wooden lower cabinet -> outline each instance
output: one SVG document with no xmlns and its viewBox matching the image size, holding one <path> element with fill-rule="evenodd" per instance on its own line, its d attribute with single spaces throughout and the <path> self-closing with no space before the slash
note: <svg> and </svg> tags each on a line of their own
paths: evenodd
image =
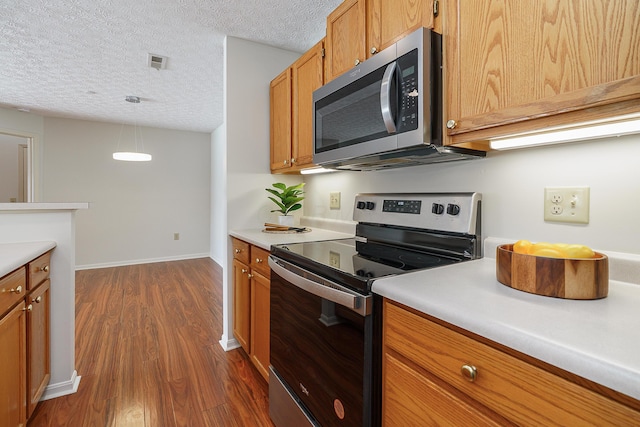
<svg viewBox="0 0 640 427">
<path fill-rule="evenodd" d="M 24 300 L 0 318 L 0 425 L 10 427 L 26 425 L 26 329 Z"/>
<path fill-rule="evenodd" d="M 252 308 L 251 325 L 251 350 L 250 357 L 256 367 L 265 379 L 268 379 L 270 344 L 269 336 L 270 332 L 270 279 L 257 272 L 253 273 L 251 289 L 251 304 Z"/>
<path fill-rule="evenodd" d="M 506 352 L 461 331 L 415 311 L 385 299 L 383 333 L 383 422 L 384 426 L 403 425 L 492 425 L 549 426 L 629 426 L 640 425 L 639 401 L 633 408 L 614 399 L 610 393 L 582 378 L 566 373 L 561 377 L 540 366 L 531 363 L 518 356 L 515 351 Z"/>
<path fill-rule="evenodd" d="M 268 265 L 269 251 L 247 243 L 232 237 L 232 245 L 234 249 L 233 270 L 233 288 L 234 296 L 233 329 L 234 335 L 263 377 L 268 381 L 270 327 L 269 323 L 270 297 L 270 269 Z"/>
<path fill-rule="evenodd" d="M 28 295 L 26 302 L 32 308 L 27 310 L 26 327 L 28 341 L 27 346 L 27 383 L 28 387 L 27 414 L 28 419 L 32 414 L 50 380 L 50 330 L 49 326 L 50 310 L 50 280 L 47 278 Z"/>
</svg>

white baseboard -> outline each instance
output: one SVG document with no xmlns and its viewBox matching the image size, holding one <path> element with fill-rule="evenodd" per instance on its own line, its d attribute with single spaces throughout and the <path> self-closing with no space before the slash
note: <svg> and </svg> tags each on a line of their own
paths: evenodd
<svg viewBox="0 0 640 427">
<path fill-rule="evenodd" d="M 131 260 L 126 260 L 106 263 L 102 263 L 79 265 L 75 267 L 76 271 L 80 270 L 84 270 L 102 268 L 117 267 L 131 265 L 147 264 L 151 263 L 183 260 L 203 258 L 211 258 L 210 253 L 203 253 L 201 254 L 191 254 L 178 256 Z"/>
<path fill-rule="evenodd" d="M 77 375 L 77 371 L 74 370 L 70 379 L 70 380 L 58 383 L 50 384 L 47 386 L 40 400 L 47 400 L 71 394 L 77 392 L 81 377 Z"/>
<path fill-rule="evenodd" d="M 220 344 L 225 351 L 228 351 L 241 347 L 240 343 L 234 338 L 232 339 L 227 339 L 223 334 L 223 336 L 219 341 Z"/>
</svg>

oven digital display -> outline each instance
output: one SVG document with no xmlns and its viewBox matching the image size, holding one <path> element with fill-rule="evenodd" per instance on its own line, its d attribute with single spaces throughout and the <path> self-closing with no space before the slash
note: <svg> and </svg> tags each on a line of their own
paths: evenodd
<svg viewBox="0 0 640 427">
<path fill-rule="evenodd" d="M 383 205 L 383 212 L 403 213 L 412 214 L 420 214 L 421 208 L 421 200 L 384 200 Z"/>
</svg>

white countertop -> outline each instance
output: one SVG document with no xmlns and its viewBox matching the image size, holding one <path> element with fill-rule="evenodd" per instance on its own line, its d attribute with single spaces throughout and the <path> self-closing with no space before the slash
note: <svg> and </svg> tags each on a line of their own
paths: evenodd
<svg viewBox="0 0 640 427">
<path fill-rule="evenodd" d="M 270 250 L 271 244 L 280 244 L 306 242 L 328 240 L 352 238 L 353 234 L 309 227 L 312 231 L 308 232 L 294 233 L 267 233 L 259 229 L 232 230 L 229 234 L 237 238 L 266 250 Z"/>
<path fill-rule="evenodd" d="M 485 258 L 453 265 L 380 279 L 373 283 L 373 292 L 558 367 L 640 400 L 640 284 L 610 280 L 608 297 L 598 300 L 571 300 L 540 296 L 512 289 L 498 282 L 496 278 L 495 249 L 485 249 Z"/>
<path fill-rule="evenodd" d="M 0 211 L 44 211 L 67 210 L 89 209 L 89 202 L 77 202 L 44 203 L 36 202 L 34 203 L 0 203 Z"/>
<path fill-rule="evenodd" d="M 56 243 L 52 241 L 46 241 L 42 242 L 31 242 L 9 243 L 0 243 L 0 278 L 31 261 L 56 246 Z"/>
</svg>

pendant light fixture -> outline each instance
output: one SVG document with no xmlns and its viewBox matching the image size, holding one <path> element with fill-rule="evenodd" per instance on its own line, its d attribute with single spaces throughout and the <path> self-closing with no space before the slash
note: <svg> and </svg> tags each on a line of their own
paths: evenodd
<svg viewBox="0 0 640 427">
<path fill-rule="evenodd" d="M 113 153 L 113 159 L 124 161 L 150 161 L 152 158 L 151 154 L 144 153 L 144 148 L 141 131 L 138 127 L 136 122 L 134 125 L 134 143 L 135 151 L 120 151 L 120 144 L 124 127 L 124 122 L 122 125 L 118 142 L 117 151 Z M 136 104 L 140 104 L 140 98 L 137 96 L 133 96 L 126 96 L 125 101 L 131 103 Z"/>
</svg>

